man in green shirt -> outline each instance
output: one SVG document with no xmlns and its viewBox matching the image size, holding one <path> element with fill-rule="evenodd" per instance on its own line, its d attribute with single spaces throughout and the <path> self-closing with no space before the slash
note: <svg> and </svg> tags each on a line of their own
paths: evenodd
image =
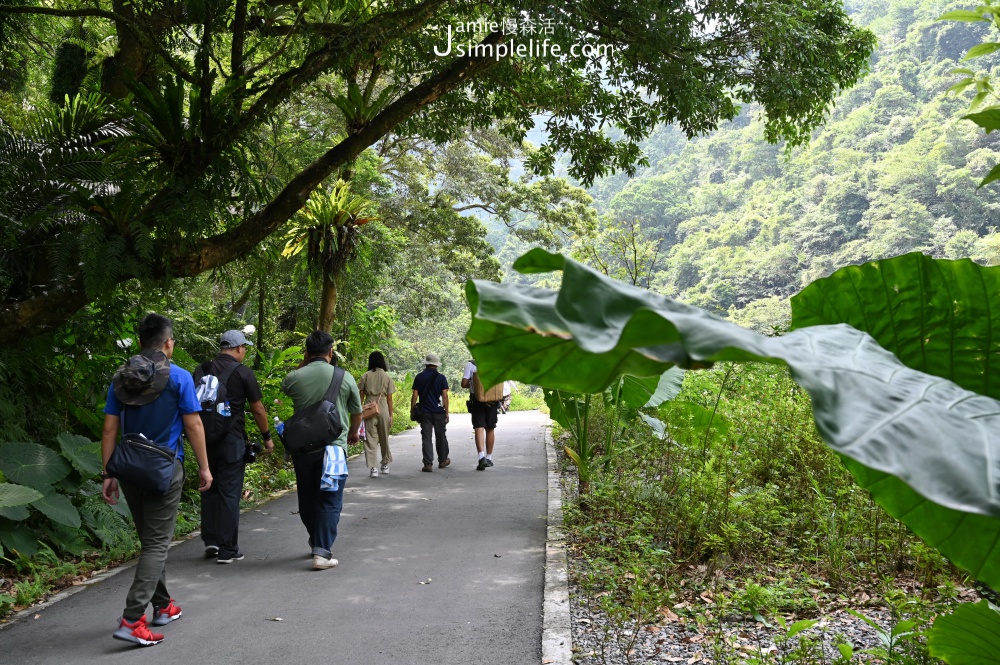
<svg viewBox="0 0 1000 665">
<path fill-rule="evenodd" d="M 292 459 L 296 474 L 299 515 L 308 532 L 313 556 L 313 568 L 319 570 L 335 567 L 339 562 L 332 557 L 332 547 L 337 535 L 346 478 L 341 483 L 336 491 L 322 490 L 320 486 L 323 473 L 325 447 L 315 451 L 293 455 Z M 304 357 L 298 368 L 289 373 L 282 382 L 282 391 L 292 399 L 296 413 L 322 400 L 333 379 L 335 364 L 333 358 L 333 338 L 328 332 L 314 331 L 306 339 Z M 346 449 L 348 443 L 358 443 L 362 409 L 359 392 L 355 379 L 345 371 L 337 400 L 337 409 L 344 425 L 339 439 L 330 442 Z"/>
</svg>

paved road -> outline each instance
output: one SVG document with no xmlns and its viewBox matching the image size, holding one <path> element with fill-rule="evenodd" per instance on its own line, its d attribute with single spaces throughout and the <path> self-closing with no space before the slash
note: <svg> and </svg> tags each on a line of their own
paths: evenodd
<svg viewBox="0 0 1000 665">
<path fill-rule="evenodd" d="M 338 539 L 333 548 L 340 567 L 326 571 L 312 571 L 305 531 L 298 518 L 294 492 L 242 516 L 241 544 L 246 560 L 226 566 L 203 560 L 200 539 L 172 548 L 168 565 L 168 583 L 185 616 L 162 629 L 167 639 L 160 645 L 142 649 L 111 639 L 132 576 L 131 569 L 95 585 L 0 631 L 0 664 L 131 663 L 287 664 L 291 663 L 455 665 L 517 665 L 540 662 L 541 616 L 545 545 L 546 471 L 543 433 L 546 417 L 534 411 L 501 415 L 494 468 L 478 473 L 468 414 L 453 416 L 449 428 L 452 466 L 421 473 L 419 432 L 412 430 L 392 438 L 394 461 L 388 476 L 369 479 L 363 458 L 352 460 Z"/>
</svg>

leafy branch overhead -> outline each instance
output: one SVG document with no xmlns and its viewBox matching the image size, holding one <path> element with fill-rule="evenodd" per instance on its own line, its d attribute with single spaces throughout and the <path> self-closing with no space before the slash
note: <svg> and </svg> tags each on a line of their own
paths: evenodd
<svg viewBox="0 0 1000 665">
<path fill-rule="evenodd" d="M 581 393 L 601 392 L 621 375 L 656 376 L 673 366 L 698 369 L 719 361 L 763 361 L 787 364 L 795 381 L 810 394 L 817 429 L 877 502 L 953 561 L 989 584 L 1000 585 L 1000 498 L 992 480 L 1000 450 L 1000 404 L 991 397 L 974 392 L 951 381 L 907 366 L 869 335 L 843 323 L 804 327 L 780 337 L 764 337 L 717 318 L 691 306 L 609 279 L 568 258 L 536 249 L 521 257 L 514 267 L 524 273 L 563 272 L 559 291 L 474 281 L 467 284 L 467 297 L 474 318 L 466 339 L 487 384 L 510 379 Z M 877 301 L 867 315 L 869 325 L 889 317 L 901 348 L 911 348 L 905 340 L 921 339 L 924 322 L 944 321 L 925 348 L 930 354 L 938 342 L 953 345 L 952 363 L 997 356 L 992 346 L 970 351 L 974 342 L 931 303 L 921 308 L 896 302 L 876 314 Z M 874 263 L 893 289 L 897 284 L 926 283 L 926 267 L 911 256 Z M 994 283 L 999 269 L 983 268 L 966 261 L 933 263 L 950 284 Z M 978 311 L 964 309 L 965 298 L 979 295 L 971 289 L 950 293 L 958 305 L 953 321 Z M 978 319 L 984 330 L 994 322 Z M 990 344 L 988 334 L 976 336 Z"/>
<path fill-rule="evenodd" d="M 970 113 L 962 117 L 985 129 L 986 134 L 1000 128 L 1000 105 L 993 104 L 982 106 L 990 100 L 997 101 L 991 75 L 987 73 L 978 73 L 966 67 L 953 69 L 952 73 L 964 76 L 948 89 L 948 93 L 959 94 L 972 87 L 975 91 L 969 106 Z M 986 23 L 996 30 L 1000 30 L 1000 7 L 989 5 L 983 5 L 971 10 L 956 10 L 947 12 L 939 17 L 938 21 L 952 21 L 966 23 Z M 1000 50 L 1000 42 L 988 41 L 969 48 L 962 60 L 967 61 L 991 55 Z M 1000 164 L 997 164 L 983 179 L 978 186 L 982 187 L 1000 179 Z"/>
<path fill-rule="evenodd" d="M 441 144 L 493 125 L 518 144 L 540 118 L 548 139 L 527 161 L 537 174 L 553 173 L 558 155 L 568 154 L 570 174 L 585 184 L 617 170 L 631 173 L 644 159 L 638 146 L 658 123 L 674 123 L 693 136 L 735 116 L 742 102 L 760 103 L 768 140 L 802 143 L 823 119 L 834 97 L 862 75 L 875 42 L 870 32 L 854 28 L 839 2 L 778 0 L 763 6 L 728 0 L 702 15 L 684 6 L 664 13 L 659 2 L 478 2 L 467 0 L 406 0 L 390 3 L 250 3 L 238 0 L 209 3 L 115 3 L 111 9 L 73 0 L 57 6 L 0 3 L 3 30 L 18 43 L 41 40 L 16 107 L 31 109 L 30 91 L 43 88 L 57 67 L 67 95 L 99 119 L 123 130 L 103 142 L 95 166 L 119 168 L 102 175 L 100 196 L 67 180 L 55 183 L 58 196 L 44 198 L 28 219 L 7 203 L 27 182 L 26 160 L 0 160 L 0 286 L 0 341 L 7 342 L 61 321 L 129 279 L 155 280 L 197 275 L 249 255 L 271 234 L 280 234 L 321 183 L 349 171 L 354 160 L 389 135 L 418 136 Z M 510 36 L 484 28 L 451 35 L 477 49 L 448 49 L 448 27 L 486 25 L 525 15 L 552 20 L 549 43 L 561 47 L 561 57 L 516 58 L 496 51 Z M 285 171 L 268 167 L 287 146 L 270 134 L 273 122 L 311 134 L 306 158 Z M 335 134 L 319 131 L 303 108 L 319 99 L 343 130 Z M 82 134 L 74 128 L 51 126 L 47 137 L 54 146 L 72 146 Z M 13 144 L 25 133 L 21 122 L 0 123 L 0 143 Z M 86 27 L 72 34 L 74 48 L 52 59 L 70 24 Z M 533 192 L 526 191 L 510 206 L 530 208 Z M 82 247 L 66 246 L 66 235 L 86 239 Z"/>
</svg>

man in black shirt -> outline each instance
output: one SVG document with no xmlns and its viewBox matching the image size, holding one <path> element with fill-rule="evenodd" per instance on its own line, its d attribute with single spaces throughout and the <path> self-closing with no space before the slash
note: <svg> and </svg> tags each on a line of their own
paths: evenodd
<svg viewBox="0 0 1000 665">
<path fill-rule="evenodd" d="M 245 415 L 247 405 L 262 436 L 266 453 L 272 452 L 274 446 L 269 428 L 268 417 L 262 402 L 262 393 L 253 371 L 242 364 L 247 352 L 247 347 L 252 345 L 240 330 L 228 330 L 220 336 L 220 351 L 216 358 L 201 364 L 194 373 L 195 384 L 200 388 L 206 375 L 221 377 L 233 363 L 237 364 L 225 382 L 226 404 L 219 406 L 230 412 L 230 427 L 223 440 L 207 445 L 209 467 L 216 479 L 211 489 L 202 494 L 202 521 L 201 536 L 205 546 L 205 558 L 217 558 L 217 564 L 228 564 L 245 558 L 238 545 L 238 529 L 245 468 L 244 456 L 246 449 Z"/>
<path fill-rule="evenodd" d="M 423 464 L 422 471 L 432 473 L 435 450 L 431 443 L 431 434 L 433 430 L 440 468 L 445 468 L 450 465 L 449 448 L 446 433 L 446 426 L 449 421 L 449 389 L 446 377 L 437 371 L 441 361 L 436 354 L 430 353 L 425 356 L 425 370 L 415 377 L 412 386 L 411 409 L 419 403 L 422 410 L 421 427 Z"/>
</svg>

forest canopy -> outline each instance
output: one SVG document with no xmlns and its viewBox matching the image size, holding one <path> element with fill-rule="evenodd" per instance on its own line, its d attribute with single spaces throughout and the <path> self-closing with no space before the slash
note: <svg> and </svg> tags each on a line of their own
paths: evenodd
<svg viewBox="0 0 1000 665">
<path fill-rule="evenodd" d="M 267 239 L 286 227 L 320 185 L 332 190 L 337 178 L 350 182 L 365 151 L 393 135 L 442 143 L 490 128 L 517 144 L 539 120 L 548 139 L 526 158 L 532 172 L 545 176 L 565 154 L 570 175 L 585 184 L 616 171 L 629 174 L 647 161 L 638 145 L 657 125 L 672 123 L 690 137 L 738 116 L 741 102 L 761 108 L 766 140 L 802 144 L 826 116 L 834 97 L 861 77 L 875 42 L 871 32 L 854 27 L 840 3 L 832 1 L 722 2 L 486 2 L 434 0 L 324 2 L 288 0 L 193 0 L 186 2 L 0 2 L 0 234 L 0 343 L 9 343 L 52 327 L 134 279 L 147 283 L 201 274 L 252 254 Z M 349 257 L 356 217 L 334 215 L 319 219 L 327 238 L 316 253 L 332 286 Z M 499 57 L 497 48 L 446 51 L 447 27 L 482 25 L 464 38 L 485 47 L 542 37 L 561 48 L 559 57 Z"/>
</svg>

